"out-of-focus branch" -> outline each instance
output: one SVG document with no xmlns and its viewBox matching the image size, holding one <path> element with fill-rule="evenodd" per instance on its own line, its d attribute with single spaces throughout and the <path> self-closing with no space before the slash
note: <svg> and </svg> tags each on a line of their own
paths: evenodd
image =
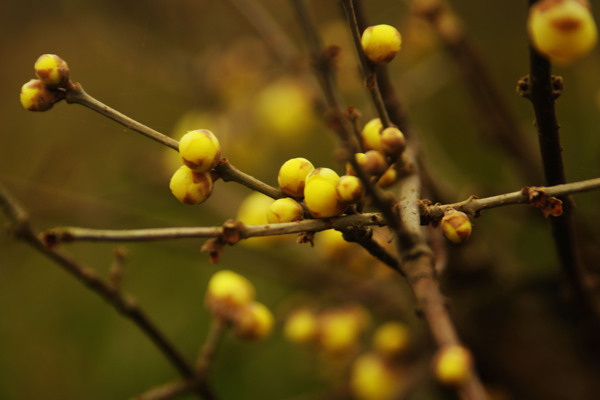
<svg viewBox="0 0 600 400">
<path fill-rule="evenodd" d="M 185 380 L 195 380 L 195 371 L 170 341 L 166 338 L 132 298 L 98 276 L 95 271 L 81 264 L 66 254 L 47 247 L 31 226 L 27 212 L 11 194 L 0 184 L 0 204 L 13 226 L 12 232 L 16 238 L 27 243 L 65 270 L 93 292 L 109 303 L 122 315 L 133 322 L 154 344 Z M 196 386 L 196 392 L 203 398 L 210 399 L 214 398 L 207 385 Z"/>
<path fill-rule="evenodd" d="M 541 183 L 541 171 L 535 160 L 535 153 L 520 126 L 493 81 L 477 50 L 464 30 L 460 17 L 453 13 L 448 4 L 440 0 L 412 0 L 413 12 L 428 22 L 438 35 L 446 49 L 455 61 L 462 76 L 469 94 L 472 99 L 472 105 L 478 110 L 473 114 L 480 117 L 483 125 L 481 133 L 497 143 L 510 156 L 525 180 L 531 184 Z"/>
<path fill-rule="evenodd" d="M 85 92 L 81 84 L 77 83 L 69 86 L 66 92 L 65 97 L 66 102 L 70 104 L 74 103 L 82 105 L 106 117 L 111 119 L 124 126 L 175 150 L 178 150 L 178 141 L 140 123 L 99 101 Z"/>
</svg>

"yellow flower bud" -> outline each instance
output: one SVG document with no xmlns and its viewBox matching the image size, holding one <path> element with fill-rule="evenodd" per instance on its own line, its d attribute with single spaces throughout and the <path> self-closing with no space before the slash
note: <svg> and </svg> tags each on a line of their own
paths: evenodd
<svg viewBox="0 0 600 400">
<path fill-rule="evenodd" d="M 439 382 L 446 385 L 460 385 L 468 379 L 473 362 L 472 356 L 469 350 L 462 346 L 458 345 L 449 345 L 441 348 L 434 358 L 433 369 L 434 367 L 434 375 Z"/>
<path fill-rule="evenodd" d="M 370 175 L 375 175 L 377 176 L 382 174 L 386 171 L 388 167 L 386 158 L 380 151 L 374 150 L 370 150 L 365 153 L 356 153 L 355 157 L 357 162 L 362 168 L 364 172 Z"/>
<path fill-rule="evenodd" d="M 269 336 L 272 331 L 274 323 L 274 317 L 270 310 L 263 304 L 258 302 L 253 302 L 242 307 L 236 314 L 234 318 L 234 332 L 237 337 L 250 340 L 260 340 Z"/>
<path fill-rule="evenodd" d="M 316 315 L 311 311 L 307 309 L 303 309 L 293 312 L 287 319 L 284 326 L 284 334 L 286 338 L 292 342 L 302 344 L 311 342 L 315 340 L 318 332 L 318 324 Z"/>
<path fill-rule="evenodd" d="M 67 64 L 63 59 L 56 55 L 52 54 L 43 54 L 36 60 L 34 67 L 36 75 L 46 86 L 51 87 L 64 86 L 69 80 L 69 69 Z"/>
<path fill-rule="evenodd" d="M 231 319 L 244 307 L 254 302 L 255 290 L 251 282 L 244 277 L 230 270 L 221 270 L 213 275 L 209 281 L 206 296 L 206 305 L 214 314 L 226 319 Z"/>
<path fill-rule="evenodd" d="M 274 201 L 269 208 L 266 215 L 268 223 L 279 223 L 297 221 L 302 220 L 304 211 L 302 207 L 298 202 L 291 198 L 282 198 Z"/>
<path fill-rule="evenodd" d="M 383 124 L 379 118 L 374 118 L 365 124 L 361 132 L 362 145 L 365 151 L 372 150 L 381 150 L 381 132 L 383 128 Z"/>
<path fill-rule="evenodd" d="M 283 193 L 293 197 L 301 198 L 304 194 L 305 181 L 308 174 L 314 170 L 314 165 L 308 160 L 300 157 L 291 159 L 285 162 L 281 167 L 278 174 L 278 183 Z"/>
<path fill-rule="evenodd" d="M 395 164 L 392 164 L 384 173 L 379 179 L 377 182 L 377 185 L 382 188 L 386 188 L 390 186 L 396 182 L 398 177 L 398 175 Z"/>
<path fill-rule="evenodd" d="M 389 127 L 384 129 L 381 133 L 381 151 L 388 156 L 396 158 L 405 150 L 406 142 L 405 138 L 403 134 L 398 128 L 394 127 Z"/>
<path fill-rule="evenodd" d="M 204 172 L 208 171 L 217 165 L 220 160 L 221 150 L 219 142 L 215 135 L 210 130 L 204 129 L 198 129 L 186 133 L 181 139 L 179 143 L 179 152 L 185 165 L 197 172 Z"/>
<path fill-rule="evenodd" d="M 373 336 L 373 346 L 376 352 L 384 357 L 393 358 L 405 353 L 410 342 L 410 334 L 406 325 L 399 322 L 388 322 L 378 327 Z"/>
<path fill-rule="evenodd" d="M 531 42 L 535 49 L 540 53 L 560 64 L 567 64 L 588 54 L 597 42 L 597 29 L 591 11 L 589 2 L 585 0 L 541 0 L 534 4 L 530 9 L 527 26 Z"/>
<path fill-rule="evenodd" d="M 446 238 L 454 243 L 462 243 L 468 239 L 472 230 L 472 226 L 468 217 L 465 213 L 452 209 L 448 209 L 441 221 L 442 232 Z"/>
<path fill-rule="evenodd" d="M 38 79 L 32 79 L 21 87 L 20 98 L 20 102 L 24 108 L 30 111 L 45 111 L 50 109 L 53 105 L 65 96 L 60 92 L 51 90 Z"/>
<path fill-rule="evenodd" d="M 200 204 L 209 198 L 212 193 L 213 187 L 213 183 L 212 178 L 209 172 L 198 173 L 183 165 L 174 173 L 170 181 L 170 189 L 173 195 L 181 202 L 187 204 Z"/>
<path fill-rule="evenodd" d="M 316 218 L 327 218 L 337 216 L 342 214 L 345 209 L 337 197 L 336 187 L 339 177 L 333 170 L 326 168 L 317 168 L 307 176 L 304 192 L 304 201 L 312 216 Z"/>
<path fill-rule="evenodd" d="M 362 35 L 361 41 L 362 47 L 367 58 L 373 63 L 382 65 L 390 62 L 401 49 L 401 36 L 397 29 L 389 25 L 383 24 L 367 27 Z"/>
<path fill-rule="evenodd" d="M 319 317 L 319 332 L 318 341 L 320 348 L 327 353 L 335 356 L 349 353 L 350 351 L 355 350 L 361 336 L 367 323 L 368 319 L 363 309 L 353 307 L 351 308 L 339 309 L 326 312 Z"/>
<path fill-rule="evenodd" d="M 358 203 L 362 198 L 364 194 L 364 188 L 359 178 L 355 176 L 347 175 L 343 175 L 338 181 L 336 185 L 336 192 L 339 200 L 344 203 L 349 204 Z"/>
<path fill-rule="evenodd" d="M 394 369 L 380 357 L 373 353 L 367 353 L 358 357 L 353 363 L 351 371 L 350 384 L 351 389 L 357 400 L 390 400 L 396 397 L 398 393 L 402 390 L 404 383 L 402 376 L 398 370 Z"/>
</svg>

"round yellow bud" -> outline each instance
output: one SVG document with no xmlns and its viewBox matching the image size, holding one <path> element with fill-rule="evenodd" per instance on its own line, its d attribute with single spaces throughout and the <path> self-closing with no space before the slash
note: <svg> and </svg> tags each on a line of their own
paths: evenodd
<svg viewBox="0 0 600 400">
<path fill-rule="evenodd" d="M 379 118 L 374 118 L 367 122 L 364 126 L 361 132 L 362 145 L 365 151 L 372 150 L 381 150 L 381 132 L 383 128 L 383 124 Z"/>
<path fill-rule="evenodd" d="M 300 82 L 285 79 L 281 79 L 267 86 L 257 94 L 253 102 L 254 106 L 254 116 L 259 129 L 267 135 L 271 135 L 286 141 L 286 143 L 295 144 L 301 143 L 315 124 L 316 120 L 310 93 Z"/>
<path fill-rule="evenodd" d="M 198 129 L 186 133 L 181 139 L 179 143 L 179 152 L 185 165 L 197 172 L 204 172 L 208 171 L 217 165 L 220 160 L 221 150 L 219 142 L 215 135 L 210 130 L 204 129 Z"/>
<path fill-rule="evenodd" d="M 278 183 L 283 193 L 293 197 L 302 197 L 304 193 L 305 182 L 307 175 L 314 170 L 313 164 L 307 159 L 299 157 L 291 159 L 285 162 L 281 167 L 278 174 Z"/>
<path fill-rule="evenodd" d="M 530 9 L 528 17 L 527 26 L 531 42 L 535 49 L 543 55 L 560 64 L 567 64 L 588 54 L 597 42 L 597 28 L 592 15 L 589 2 L 585 0 L 541 0 L 534 4 Z"/>
<path fill-rule="evenodd" d="M 236 314 L 234 318 L 234 332 L 237 337 L 250 340 L 260 340 L 269 336 L 272 331 L 274 323 L 274 317 L 270 310 L 262 303 L 254 302 L 243 306 Z"/>
<path fill-rule="evenodd" d="M 314 341 L 317 335 L 318 329 L 318 325 L 317 318 L 313 312 L 307 309 L 303 309 L 293 312 L 287 319 L 284 326 L 284 334 L 286 338 L 292 342 L 301 344 L 304 343 L 308 343 Z"/>
<path fill-rule="evenodd" d="M 242 201 L 238 209 L 236 219 L 246 225 L 265 225 L 269 223 L 267 219 L 267 213 L 273 201 L 273 199 L 259 192 L 252 192 Z M 284 238 L 290 235 L 275 235 L 269 236 L 250 237 L 240 242 L 240 245 L 252 247 L 259 247 L 273 246 L 274 243 L 283 242 Z"/>
<path fill-rule="evenodd" d="M 367 353 L 358 357 L 354 362 L 351 369 L 350 386 L 355 397 L 360 400 L 392 400 L 402 390 L 403 384 L 402 376 L 398 371 L 393 369 L 381 358 L 377 355 L 372 353 Z"/>
<path fill-rule="evenodd" d="M 304 192 L 304 201 L 312 216 L 316 218 L 327 218 L 337 216 L 343 214 L 344 208 L 337 196 L 336 187 L 339 177 L 333 170 L 326 168 L 317 168 L 307 177 Z"/>
<path fill-rule="evenodd" d="M 34 67 L 36 76 L 47 86 L 50 87 L 64 86 L 69 80 L 69 69 L 67 64 L 63 59 L 56 55 L 52 54 L 43 54 L 36 60 Z"/>
<path fill-rule="evenodd" d="M 336 185 L 336 192 L 339 200 L 344 203 L 349 204 L 358 203 L 362 198 L 364 194 L 364 188 L 359 178 L 355 176 L 347 175 L 343 175 L 338 181 Z"/>
<path fill-rule="evenodd" d="M 434 375 L 439 382 L 446 385 L 460 385 L 466 381 L 469 377 L 473 362 L 472 356 L 469 350 L 462 346 L 458 345 L 449 345 L 441 348 L 434 358 Z"/>
<path fill-rule="evenodd" d="M 391 358 L 396 357 L 405 353 L 410 342 L 410 334 L 408 328 L 405 324 L 398 322 L 388 322 L 378 327 L 373 336 L 373 346 L 376 352 L 382 356 Z"/>
<path fill-rule="evenodd" d="M 347 353 L 355 349 L 359 342 L 360 337 L 366 325 L 366 317 L 360 309 L 352 308 L 327 311 L 319 317 L 319 331 L 318 342 L 321 348 L 327 353 L 333 355 L 339 355 Z"/>
<path fill-rule="evenodd" d="M 209 172 L 198 173 L 183 165 L 174 173 L 170 181 L 170 189 L 172 193 L 180 202 L 192 205 L 201 203 L 207 200 L 212 193 L 213 187 L 213 183 L 212 178 Z"/>
<path fill-rule="evenodd" d="M 38 79 L 32 79 L 23 85 L 20 92 L 20 102 L 24 108 L 30 111 L 45 111 L 50 109 L 53 105 L 64 97 L 60 92 L 51 90 Z"/>
<path fill-rule="evenodd" d="M 377 182 L 377 185 L 382 188 L 386 188 L 390 186 L 396 182 L 398 177 L 398 173 L 396 169 L 396 165 L 392 164 L 383 174 L 379 179 Z"/>
<path fill-rule="evenodd" d="M 468 217 L 465 213 L 452 209 L 448 209 L 441 221 L 442 232 L 447 239 L 454 243 L 461 243 L 467 240 L 470 236 L 472 230 L 472 226 Z"/>
<path fill-rule="evenodd" d="M 381 151 L 387 155 L 394 158 L 398 157 L 405 149 L 406 145 L 406 141 L 404 135 L 398 128 L 394 127 L 389 127 L 382 130 L 381 135 Z"/>
<path fill-rule="evenodd" d="M 374 150 L 370 150 L 365 153 L 355 153 L 356 160 L 366 174 L 373 175 L 377 176 L 382 174 L 386 171 L 388 167 L 386 158 L 380 151 Z"/>
<path fill-rule="evenodd" d="M 270 206 L 266 214 L 268 223 L 278 223 L 298 221 L 302 220 L 304 211 L 302 207 L 298 202 L 291 198 L 282 198 L 274 201 Z"/>
<path fill-rule="evenodd" d="M 207 306 L 214 314 L 227 319 L 233 318 L 241 309 L 254 301 L 255 291 L 254 287 L 251 282 L 244 277 L 230 270 L 221 270 L 213 275 L 209 281 L 206 296 L 206 302 Z"/>
<path fill-rule="evenodd" d="M 400 50 L 401 48 L 401 36 L 397 29 L 389 25 L 383 24 L 367 27 L 362 35 L 361 41 L 362 47 L 367 58 L 373 63 L 381 65 L 386 64 L 391 61 Z"/>
</svg>

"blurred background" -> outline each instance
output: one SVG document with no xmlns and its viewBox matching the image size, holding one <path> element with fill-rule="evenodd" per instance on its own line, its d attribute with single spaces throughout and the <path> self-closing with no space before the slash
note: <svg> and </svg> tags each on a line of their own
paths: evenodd
<svg viewBox="0 0 600 400">
<path fill-rule="evenodd" d="M 0 46 L 4 53 L 0 74 L 0 179 L 29 211 L 35 226 L 42 230 L 57 226 L 124 228 L 219 225 L 236 215 L 249 190 L 233 183 L 216 182 L 213 196 L 200 206 L 180 205 L 168 190 L 169 179 L 180 163 L 176 153 L 80 106 L 60 103 L 46 113 L 25 112 L 17 100 L 21 85 L 34 77 L 33 65 L 39 54 L 56 53 L 69 63 L 72 78 L 99 100 L 155 129 L 178 139 L 187 129 L 210 128 L 220 139 L 224 156 L 241 169 L 275 186 L 279 166 L 290 157 L 306 157 L 316 165 L 344 171 L 335 156 L 335 139 L 322 122 L 323 101 L 306 56 L 307 49 L 298 19 L 288 1 L 256 0 L 279 24 L 288 53 L 277 53 L 231 1 L 175 0 L 127 1 L 25 0 L 0 2 Z M 256 344 L 227 336 L 221 345 L 211 375 L 215 391 L 224 399 L 319 399 L 345 385 L 349 358 L 369 348 L 370 334 L 382 321 L 399 320 L 411 327 L 415 351 L 407 363 L 409 370 L 426 371 L 432 349 L 426 328 L 415 315 L 411 292 L 401 279 L 344 247 L 341 258 L 319 244 L 318 234 L 315 247 L 295 244 L 295 237 L 271 241 L 257 240 L 226 248 L 218 265 L 209 264 L 200 239 L 124 244 L 128 253 L 123 286 L 190 361 L 194 359 L 207 333 L 210 316 L 203 303 L 207 280 L 218 269 L 232 269 L 248 277 L 257 287 L 257 298 L 275 312 L 277 325 L 272 337 Z M 600 397 L 597 350 L 586 336 L 576 310 L 565 304 L 569 296 L 559 272 L 547 222 L 538 210 L 517 206 L 488 211 L 475 221 L 473 236 L 463 247 L 451 246 L 443 282 L 461 338 L 472 348 L 482 378 L 496 399 L 594 399 Z M 26 245 L 1 234 L 0 249 L 0 399 L 128 399 L 152 387 L 177 378 L 176 372 L 138 329 L 77 281 Z M 364 2 L 368 22 L 395 25 L 403 35 L 403 50 L 388 68 L 413 130 L 418 131 L 428 170 L 450 201 L 517 190 L 526 185 L 540 185 L 494 141 L 488 140 L 477 103 L 471 98 L 463 74 L 428 23 L 412 14 L 409 2 L 378 0 Z M 486 2 L 467 0 L 451 2 L 515 121 L 534 150 L 537 140 L 530 103 L 515 93 L 516 81 L 528 72 L 525 1 Z M 565 80 L 565 90 L 557 104 L 567 177 L 571 181 L 597 177 L 600 170 L 600 53 L 598 49 L 572 67 L 555 69 Z M 333 359 L 309 347 L 287 342 L 281 328 L 290 311 L 303 305 L 318 308 L 361 307 L 370 321 L 351 355 Z M 363 123 L 376 116 L 359 78 L 355 52 L 337 0 L 309 1 L 326 45 L 340 45 L 337 80 L 344 104 L 361 110 Z M 577 231 L 590 269 L 598 271 L 599 192 L 575 195 L 577 219 L 586 225 Z M 115 244 L 78 243 L 61 247 L 106 277 L 112 261 Z M 444 399 L 449 395 L 422 377 L 410 399 Z M 539 155 L 533 150 L 530 158 L 538 163 Z"/>
</svg>

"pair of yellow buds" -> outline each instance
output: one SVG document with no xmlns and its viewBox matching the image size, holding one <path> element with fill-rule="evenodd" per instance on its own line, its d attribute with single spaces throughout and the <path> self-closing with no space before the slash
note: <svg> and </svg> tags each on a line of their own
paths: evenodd
<svg viewBox="0 0 600 400">
<path fill-rule="evenodd" d="M 229 270 L 223 270 L 214 274 L 209 281 L 206 296 L 206 304 L 210 311 L 218 318 L 232 325 L 235 335 L 241 338 L 253 340 L 265 339 L 271 332 L 274 324 L 274 317 L 270 310 L 263 304 L 255 301 L 255 289 L 251 282 L 241 275 Z"/>
<path fill-rule="evenodd" d="M 221 151 L 220 144 L 217 138 L 210 130 L 204 129 L 199 129 L 188 131 L 181 139 L 179 143 L 179 152 L 182 158 L 183 165 L 175 172 L 170 181 L 170 189 L 173 195 L 181 202 L 187 204 L 199 204 L 207 200 L 212 193 L 213 187 L 213 179 L 210 171 L 218 164 L 221 158 Z"/>
<path fill-rule="evenodd" d="M 63 59 L 56 55 L 52 54 L 42 54 L 34 64 L 34 68 L 37 79 L 32 79 L 22 86 L 20 94 L 20 101 L 23 107 L 30 111 L 45 111 L 51 108 L 57 102 L 63 99 L 65 94 L 64 90 L 69 83 L 69 69 L 67 64 Z"/>
</svg>

